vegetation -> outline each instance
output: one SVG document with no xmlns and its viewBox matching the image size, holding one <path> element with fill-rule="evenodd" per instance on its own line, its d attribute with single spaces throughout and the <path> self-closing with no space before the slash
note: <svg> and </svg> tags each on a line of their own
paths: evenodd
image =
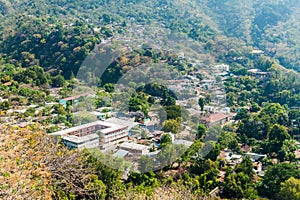
<svg viewBox="0 0 300 200">
<path fill-rule="evenodd" d="M 245 1 L 227 0 L 220 1 L 212 0 L 171 1 L 167 0 L 151 1 L 126 0 L 117 2 L 88 0 L 84 1 L 26 0 L 22 1 L 0 1 L 0 115 L 2 121 L 32 122 L 23 128 L 13 125 L 6 127 L 1 125 L 0 138 L 0 198 L 25 199 L 159 199 L 164 195 L 172 199 L 200 199 L 208 196 L 216 188 L 220 189 L 218 197 L 232 199 L 256 199 L 262 196 L 272 199 L 299 199 L 299 159 L 295 153 L 298 148 L 296 139 L 300 132 L 300 88 L 299 69 L 299 44 L 297 15 L 299 9 L 299 0 L 283 1 L 249 0 Z M 67 150 L 57 138 L 49 137 L 45 134 L 67 127 L 92 121 L 96 118 L 87 113 L 95 108 L 111 106 L 114 99 L 115 106 L 126 109 L 141 124 L 155 105 L 160 104 L 159 114 L 162 131 L 178 134 L 185 124 L 193 126 L 195 139 L 192 145 L 187 149 L 180 145 L 172 145 L 171 134 L 164 134 L 160 139 L 160 152 L 157 160 L 163 169 L 150 171 L 155 166 L 150 156 L 143 156 L 138 160 L 140 173 L 130 173 L 129 178 L 123 181 L 121 172 L 110 168 L 103 164 L 103 155 L 98 151 Z M 133 82 L 128 83 L 130 91 L 118 91 L 115 84 L 128 72 L 142 65 L 158 65 L 162 73 L 188 75 L 204 66 L 209 70 L 216 63 L 230 64 L 230 73 L 216 78 L 219 85 L 224 82 L 227 104 L 235 115 L 232 121 L 221 127 L 209 128 L 193 118 L 193 124 L 188 124 L 190 113 L 175 103 L 181 97 L 158 82 L 139 85 Z M 135 25 L 143 27 L 134 31 L 138 34 L 142 28 L 170 30 L 169 37 L 175 32 L 187 37 L 193 48 L 189 49 L 183 44 L 177 44 L 179 49 L 191 51 L 198 59 L 188 59 L 178 55 L 169 49 L 152 48 L 149 44 L 140 44 L 130 51 L 123 52 L 109 64 L 101 77 L 89 76 L 97 94 L 77 104 L 68 99 L 65 105 L 57 103 L 64 98 L 74 96 L 74 88 L 89 85 L 74 78 L 86 57 L 102 42 L 114 39 L 123 34 L 130 39 L 130 28 Z M 266 169 L 263 177 L 254 171 L 254 162 L 244 154 L 248 145 L 252 152 L 266 155 L 265 160 L 259 160 Z M 200 108 L 200 117 L 206 114 L 205 105 L 209 105 L 213 95 L 204 90 L 205 96 L 200 96 L 190 108 Z M 223 150 L 240 155 L 243 160 L 231 166 L 221 157 Z M 148 31 L 147 40 L 154 35 L 159 40 L 159 32 Z M 255 68 L 262 70 L 262 75 L 253 74 L 249 70 Z M 147 71 L 142 71 L 141 78 L 147 77 Z M 206 141 L 211 137 L 216 138 L 217 142 Z M 260 49 L 264 52 L 254 53 L 252 49 Z M 203 81 L 204 73 L 196 76 Z M 106 118 L 110 109 L 105 108 Z M 78 111 L 79 115 L 71 114 Z"/>
</svg>

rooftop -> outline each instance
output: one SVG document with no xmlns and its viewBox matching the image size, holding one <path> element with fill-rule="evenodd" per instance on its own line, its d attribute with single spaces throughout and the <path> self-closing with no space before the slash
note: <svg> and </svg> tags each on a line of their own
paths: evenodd
<svg viewBox="0 0 300 200">
<path fill-rule="evenodd" d="M 95 121 L 93 122 L 81 125 L 67 129 L 66 129 L 52 133 L 48 134 L 51 135 L 61 136 L 66 135 L 79 130 L 95 126 L 101 126 L 105 127 L 100 131 L 105 134 L 113 131 L 123 129 L 128 127 L 123 125 L 108 122 L 106 121 Z"/>
<path fill-rule="evenodd" d="M 222 113 L 214 113 L 216 114 L 212 114 L 208 117 L 202 119 L 205 121 L 211 123 L 219 121 L 224 119 L 228 117 L 229 116 Z"/>
<path fill-rule="evenodd" d="M 113 117 L 111 118 L 110 118 L 104 121 L 112 124 L 117 124 L 121 126 L 126 126 L 130 129 L 137 125 L 141 124 L 139 123 L 128 120 L 125 120 Z"/>
<path fill-rule="evenodd" d="M 124 158 L 129 152 L 125 150 L 120 149 L 115 153 L 114 152 L 113 156 L 119 158 Z"/>
<path fill-rule="evenodd" d="M 185 140 L 179 139 L 181 140 L 176 140 L 172 143 L 175 145 L 183 145 L 187 147 L 189 147 L 194 143 L 191 141 Z"/>
<path fill-rule="evenodd" d="M 63 99 L 61 99 L 66 101 L 73 100 L 78 99 L 78 98 L 90 95 L 90 93 L 84 93 L 82 94 L 81 94 L 69 97 Z"/>
<path fill-rule="evenodd" d="M 144 145 L 133 143 L 125 142 L 119 145 L 120 148 L 132 149 L 137 150 L 142 150 L 149 149 L 149 147 Z"/>
<path fill-rule="evenodd" d="M 94 139 L 99 139 L 99 138 L 98 134 L 91 134 L 84 136 L 80 137 L 73 135 L 68 135 L 63 137 L 63 140 L 66 140 L 74 143 L 78 143 L 76 144 L 87 142 Z"/>
</svg>

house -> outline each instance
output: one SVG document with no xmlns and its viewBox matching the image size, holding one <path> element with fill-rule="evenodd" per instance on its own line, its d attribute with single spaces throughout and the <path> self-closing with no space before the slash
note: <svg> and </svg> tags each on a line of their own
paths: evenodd
<svg viewBox="0 0 300 200">
<path fill-rule="evenodd" d="M 229 65 L 223 64 L 219 64 L 221 65 L 215 65 L 214 68 L 218 70 L 225 71 L 229 71 L 229 67 L 230 69 Z"/>
<path fill-rule="evenodd" d="M 252 149 L 251 146 L 246 145 L 242 145 L 244 146 L 241 146 L 241 150 L 245 153 L 249 153 Z"/>
<path fill-rule="evenodd" d="M 204 108 L 204 110 L 211 113 L 215 113 L 216 111 L 216 107 L 212 106 L 209 106 L 205 105 Z"/>
<path fill-rule="evenodd" d="M 191 141 L 180 139 L 178 140 L 174 140 L 173 143 L 175 145 L 183 145 L 188 148 L 189 147 L 194 143 Z"/>
<path fill-rule="evenodd" d="M 253 164 L 253 168 L 254 170 L 257 174 L 261 172 L 262 170 L 262 163 L 260 162 L 254 162 Z"/>
<path fill-rule="evenodd" d="M 113 156 L 118 158 L 122 158 L 126 157 L 129 153 L 129 151 L 124 151 L 126 150 L 119 149 L 118 151 L 113 154 Z"/>
<path fill-rule="evenodd" d="M 263 50 L 255 49 L 251 51 L 251 54 L 264 54 L 264 51 Z"/>
<path fill-rule="evenodd" d="M 246 153 L 245 156 L 249 156 L 253 162 L 256 162 L 262 160 L 268 156 L 265 154 L 250 153 Z"/>
<path fill-rule="evenodd" d="M 137 122 L 131 121 L 127 119 L 126 120 L 114 117 L 107 119 L 104 121 L 112 124 L 117 124 L 121 126 L 126 126 L 127 128 L 127 132 L 130 133 L 131 129 L 136 128 L 141 126 L 141 124 Z"/>
<path fill-rule="evenodd" d="M 229 114 L 230 112 L 230 108 L 229 107 L 225 107 L 221 109 L 221 112 L 224 114 Z"/>
<path fill-rule="evenodd" d="M 229 153 L 231 154 L 228 154 L 226 158 L 225 158 L 229 165 L 234 166 L 241 163 L 243 159 L 242 155 L 235 154 Z"/>
<path fill-rule="evenodd" d="M 81 94 L 73 96 L 67 97 L 68 98 L 59 99 L 59 103 L 64 106 L 67 106 L 67 102 L 74 102 L 75 104 L 78 103 L 80 97 L 85 97 L 90 95 L 90 93 L 84 93 L 82 94 Z"/>
<path fill-rule="evenodd" d="M 213 113 L 215 114 L 211 114 L 207 117 L 204 117 L 200 118 L 200 121 L 204 124 L 209 128 L 213 126 L 222 125 L 229 121 L 229 116 L 225 114 L 221 113 Z"/>
<path fill-rule="evenodd" d="M 269 75 L 271 73 L 269 72 L 264 72 L 259 69 L 251 69 L 247 71 L 250 76 L 253 76 L 259 78 L 263 78 Z"/>
<path fill-rule="evenodd" d="M 91 112 L 89 113 L 96 116 L 98 120 L 105 120 L 107 116 L 107 114 L 105 113 L 103 113 L 95 111 L 93 112 Z"/>
<path fill-rule="evenodd" d="M 150 147 L 143 145 L 134 143 L 124 142 L 125 143 L 121 143 L 119 146 L 120 149 L 127 151 L 133 154 L 145 155 L 150 152 L 149 151 Z"/>
</svg>

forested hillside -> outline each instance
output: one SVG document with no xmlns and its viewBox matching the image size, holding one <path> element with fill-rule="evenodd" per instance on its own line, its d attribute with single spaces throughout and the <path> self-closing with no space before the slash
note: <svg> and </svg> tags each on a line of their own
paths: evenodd
<svg viewBox="0 0 300 200">
<path fill-rule="evenodd" d="M 201 1 L 205 13 L 212 18 L 214 22 L 218 24 L 219 29 L 222 30 L 224 34 L 230 37 L 236 37 L 252 45 L 265 51 L 267 55 L 277 58 L 283 66 L 299 71 L 299 48 L 300 40 L 298 32 L 299 22 L 299 14 L 300 10 L 299 6 L 300 2 L 298 0 L 286 1 L 266 0 L 260 1 L 252 0 L 240 1 L 236 0 L 232 1 L 226 0 L 219 1 L 215 0 L 209 1 Z"/>
<path fill-rule="evenodd" d="M 183 199 L 205 199 L 209 198 L 240 199 L 299 199 L 300 189 L 300 146 L 298 142 L 300 135 L 300 58 L 300 0 L 156 0 L 83 0 L 0 0 L 0 199 Z M 139 130 L 141 135 L 136 144 L 149 145 L 149 155 L 137 159 L 138 171 L 146 173 L 124 172 L 109 168 L 100 148 L 88 150 L 67 149 L 59 138 L 50 137 L 48 134 L 92 121 L 99 117 L 90 113 L 100 114 L 104 120 L 118 114 L 116 108 L 125 110 L 130 119 L 144 127 L 148 121 L 160 127 L 161 137 L 138 128 L 127 139 L 131 140 Z M 180 144 L 177 149 L 172 146 L 171 131 L 176 137 L 183 129 L 190 134 L 182 139 L 192 139 L 184 154 L 177 155 L 184 150 Z M 158 159 L 161 169 L 152 171 L 154 164 L 150 153 L 163 151 L 169 156 Z M 183 100 L 176 92 L 157 82 L 154 76 L 166 78 L 173 88 L 181 89 Z M 153 107 L 158 114 L 167 118 L 164 122 L 157 119 L 151 112 Z M 211 116 L 226 116 L 215 125 Z M 105 69 L 101 75 L 94 74 L 96 66 Z M 118 82 L 124 77 L 128 79 L 128 88 Z M 134 82 L 135 78 L 154 82 L 141 84 Z M 126 77 L 127 72 L 138 71 L 140 66 L 142 73 L 133 73 Z M 210 150 L 206 155 L 201 151 L 206 148 Z M 103 133 L 96 131 L 99 138 Z M 162 77 L 169 72 L 170 77 Z M 162 108 L 156 109 L 158 103 Z M 116 162 L 121 161 L 113 157 Z"/>
<path fill-rule="evenodd" d="M 219 1 L 194 0 L 190 1 L 169 1 L 165 0 L 155 1 L 140 1 L 126 0 L 115 2 L 101 0 L 73 1 L 69 0 L 63 1 L 52 0 L 48 1 L 6 1 L 0 3 L 0 13 L 2 38 L 6 40 L 1 45 L 2 52 L 12 52 L 12 58 L 31 57 L 21 64 L 28 65 L 31 59 L 35 59 L 46 68 L 62 69 L 69 76 L 70 70 L 66 66 L 75 65 L 73 71 L 76 71 L 78 63 L 73 63 L 67 58 L 73 49 L 71 57 L 79 57 L 78 62 L 88 53 L 99 40 L 99 35 L 95 35 L 94 28 L 100 28 L 100 32 L 106 36 L 112 36 L 112 32 L 119 32 L 126 29 L 126 24 L 133 21 L 138 24 L 148 25 L 155 23 L 172 30 L 186 34 L 195 40 L 203 43 L 217 41 L 223 36 L 234 38 L 244 42 L 248 45 L 262 50 L 270 57 L 278 59 L 283 66 L 299 71 L 299 48 L 300 40 L 298 32 L 300 9 L 298 0 L 288 1 L 258 1 L 254 0 L 240 1 L 229 1 L 225 0 Z M 54 36 L 54 30 L 59 30 L 71 24 L 76 26 L 61 35 Z M 50 52 L 53 56 L 43 55 L 35 49 L 48 49 L 52 44 Z M 19 49 L 15 49 L 14 43 L 20 43 Z M 64 49 L 62 54 L 56 52 L 60 48 Z M 30 25 L 35 27 L 38 29 L 30 29 Z M 75 28 L 80 24 L 84 26 Z M 69 46 L 62 45 L 67 42 Z M 58 60 L 53 59 L 54 54 Z M 111 24 L 115 24 L 112 30 Z M 68 36 L 64 39 L 63 35 Z"/>
</svg>

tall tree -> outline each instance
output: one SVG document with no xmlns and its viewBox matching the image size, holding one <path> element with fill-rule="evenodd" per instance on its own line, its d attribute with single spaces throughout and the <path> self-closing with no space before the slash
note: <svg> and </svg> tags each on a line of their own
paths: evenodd
<svg viewBox="0 0 300 200">
<path fill-rule="evenodd" d="M 198 99 L 198 103 L 201 109 L 202 112 L 204 110 L 205 100 L 203 97 L 201 97 Z"/>
<path fill-rule="evenodd" d="M 197 128 L 197 134 L 196 138 L 199 139 L 201 139 L 206 133 L 206 126 L 203 124 L 199 124 Z"/>
</svg>

